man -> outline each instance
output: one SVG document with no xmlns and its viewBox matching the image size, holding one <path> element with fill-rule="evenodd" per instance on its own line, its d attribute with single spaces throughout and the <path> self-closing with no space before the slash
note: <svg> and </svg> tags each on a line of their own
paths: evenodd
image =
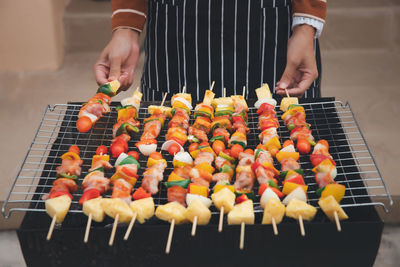
<svg viewBox="0 0 400 267">
<path fill-rule="evenodd" d="M 94 68 L 97 82 L 101 84 L 114 79 L 119 79 L 123 89 L 129 88 L 133 81 L 133 74 L 139 54 L 139 36 L 147 19 L 146 52 L 146 59 L 141 82 L 145 100 L 160 99 L 163 92 L 177 93 L 185 86 L 194 99 L 200 100 L 205 92 L 215 80 L 214 92 L 221 96 L 224 87 L 228 95 L 241 94 L 244 86 L 247 98 L 256 98 L 254 89 L 267 82 L 277 94 L 284 95 L 286 88 L 291 96 L 320 97 L 320 79 L 318 75 L 320 67 L 319 49 L 317 39 L 321 33 L 326 15 L 326 0 L 147 0 L 112 0 L 112 25 L 113 37 L 102 53 Z"/>
</svg>

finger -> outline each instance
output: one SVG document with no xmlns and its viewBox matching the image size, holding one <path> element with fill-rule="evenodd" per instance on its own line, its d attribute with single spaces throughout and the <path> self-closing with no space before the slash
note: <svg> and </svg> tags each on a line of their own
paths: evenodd
<svg viewBox="0 0 400 267">
<path fill-rule="evenodd" d="M 119 80 L 121 84 L 120 90 L 126 91 L 129 87 L 129 73 L 125 71 L 123 71 L 120 76 Z"/>
<path fill-rule="evenodd" d="M 110 71 L 109 80 L 116 80 L 120 78 L 121 70 L 121 57 L 111 57 L 110 60 Z"/>
<path fill-rule="evenodd" d="M 300 97 L 303 96 L 307 88 L 305 89 L 297 87 L 292 88 L 288 89 L 287 89 L 290 96 Z"/>
<path fill-rule="evenodd" d="M 107 78 L 109 73 L 109 67 L 102 63 L 99 63 L 99 62 L 94 65 L 94 71 L 96 82 L 100 85 L 104 84 L 108 82 Z"/>
<path fill-rule="evenodd" d="M 297 65 L 292 62 L 290 62 L 288 61 L 284 72 L 279 82 L 278 82 L 276 87 L 275 90 L 284 89 L 286 88 L 292 83 L 293 77 L 296 71 Z"/>
</svg>

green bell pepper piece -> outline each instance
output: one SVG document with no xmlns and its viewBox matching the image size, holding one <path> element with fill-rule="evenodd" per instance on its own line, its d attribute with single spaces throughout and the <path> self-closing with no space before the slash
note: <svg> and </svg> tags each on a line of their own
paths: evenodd
<svg viewBox="0 0 400 267">
<path fill-rule="evenodd" d="M 232 157 L 228 155 L 222 151 L 221 151 L 218 156 L 223 158 L 231 162 L 231 163 L 235 163 L 235 159 Z"/>
<path fill-rule="evenodd" d="M 60 173 L 62 174 L 57 174 L 57 178 L 65 178 L 75 180 L 76 180 L 79 178 L 75 175 L 69 175 L 65 173 Z"/>
<path fill-rule="evenodd" d="M 189 142 L 196 143 L 200 143 L 200 140 L 198 138 L 193 135 L 189 135 L 188 138 Z"/>
<path fill-rule="evenodd" d="M 233 146 L 233 144 L 238 144 L 242 146 L 244 150 L 245 148 L 246 150 L 246 143 L 241 141 L 235 141 L 237 140 L 230 142 Z"/>
<path fill-rule="evenodd" d="M 320 197 L 321 197 L 321 195 L 324 189 L 325 189 L 325 185 L 324 187 L 318 188 L 316 191 L 317 196 Z"/>
<path fill-rule="evenodd" d="M 255 196 L 254 192 L 237 191 L 235 189 L 235 192 L 236 198 L 244 194 L 249 198 L 247 199 L 250 199 L 254 201 L 255 197 Z"/>
<path fill-rule="evenodd" d="M 185 188 L 187 188 L 191 181 L 189 180 L 191 179 L 185 179 L 187 180 L 174 181 L 164 182 L 164 185 L 168 188 L 174 186 L 179 186 Z"/>
<path fill-rule="evenodd" d="M 120 162 L 119 166 L 130 164 L 136 164 L 138 169 L 140 169 L 140 163 L 133 157 L 129 155 L 129 156 L 124 159 Z"/>
<path fill-rule="evenodd" d="M 102 166 L 95 169 L 88 172 L 89 173 L 97 171 L 100 171 L 104 173 L 105 172 L 103 167 Z"/>
<path fill-rule="evenodd" d="M 210 140 L 209 139 L 210 143 L 216 142 L 214 141 L 218 140 L 225 142 L 223 141 L 225 141 L 225 137 L 221 135 L 217 136 L 212 137 Z"/>
<path fill-rule="evenodd" d="M 286 176 L 288 172 L 289 171 L 281 171 L 279 177 L 282 179 L 284 179 Z M 294 171 L 303 176 L 304 179 L 304 170 L 302 169 L 298 169 L 294 170 Z"/>
</svg>

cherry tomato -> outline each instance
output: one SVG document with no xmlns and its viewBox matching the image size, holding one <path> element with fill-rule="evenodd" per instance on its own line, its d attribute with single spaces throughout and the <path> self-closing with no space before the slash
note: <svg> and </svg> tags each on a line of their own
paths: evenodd
<svg viewBox="0 0 400 267">
<path fill-rule="evenodd" d="M 174 155 L 180 151 L 180 148 L 178 144 L 177 144 L 174 143 L 170 145 L 168 149 L 168 153 L 171 155 Z"/>
<path fill-rule="evenodd" d="M 103 155 L 107 154 L 108 150 L 106 146 L 104 145 L 99 146 L 96 150 L 96 154 L 99 155 Z"/>
<path fill-rule="evenodd" d="M 148 156 L 156 160 L 158 160 L 163 159 L 163 158 L 160 152 L 153 152 Z"/>
<path fill-rule="evenodd" d="M 329 145 L 327 141 L 324 139 L 322 139 L 317 142 L 320 143 L 322 145 L 326 146 L 327 149 L 329 149 Z"/>
<path fill-rule="evenodd" d="M 210 146 L 209 143 L 204 141 L 205 142 L 202 142 L 201 141 L 200 146 Z"/>
<path fill-rule="evenodd" d="M 231 149 L 226 149 L 222 151 L 229 156 L 233 156 L 231 154 Z"/>
<path fill-rule="evenodd" d="M 139 153 L 136 151 L 129 151 L 127 154 L 133 157 L 137 160 L 139 160 Z M 157 152 L 152 152 L 155 153 Z M 151 154 L 150 155 L 151 157 Z"/>
<path fill-rule="evenodd" d="M 249 155 L 254 155 L 254 151 L 253 150 L 248 148 L 249 149 L 244 150 L 244 153 L 251 154 Z"/>
<path fill-rule="evenodd" d="M 286 146 L 293 145 L 294 147 L 294 144 L 292 140 L 287 140 L 283 143 L 283 147 L 288 147 Z"/>
<path fill-rule="evenodd" d="M 307 140 L 303 139 L 299 139 L 297 142 L 297 150 L 302 154 L 307 154 L 309 153 L 311 149 L 311 145 L 310 144 Z"/>
<path fill-rule="evenodd" d="M 83 116 L 78 119 L 76 123 L 76 126 L 79 132 L 83 132 L 81 133 L 88 132 L 92 127 L 92 122 L 89 117 L 85 116 Z"/>
<path fill-rule="evenodd" d="M 110 148 L 111 153 L 114 158 L 118 158 L 120 154 L 125 152 L 126 150 L 124 148 L 123 144 L 113 143 Z"/>
<path fill-rule="evenodd" d="M 242 146 L 238 144 L 234 144 L 231 148 L 231 156 L 235 158 L 238 158 L 240 153 L 243 152 L 243 148 Z"/>
<path fill-rule="evenodd" d="M 68 151 L 70 152 L 74 152 L 79 155 L 80 154 L 80 150 L 78 146 L 74 145 L 70 146 L 70 147 Z"/>
<path fill-rule="evenodd" d="M 198 143 L 193 143 L 189 145 L 188 151 L 190 152 L 194 151 L 198 149 L 199 145 Z"/>
<path fill-rule="evenodd" d="M 213 149 L 216 154 L 216 155 L 220 155 L 218 154 L 225 149 L 225 145 L 224 142 L 221 141 L 221 140 L 218 140 L 214 141 L 214 142 L 212 146 Z"/>
</svg>

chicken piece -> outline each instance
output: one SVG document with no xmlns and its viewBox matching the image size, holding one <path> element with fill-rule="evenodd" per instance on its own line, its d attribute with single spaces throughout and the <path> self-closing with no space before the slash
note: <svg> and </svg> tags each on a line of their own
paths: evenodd
<svg viewBox="0 0 400 267">
<path fill-rule="evenodd" d="M 108 170 L 112 168 L 113 166 L 108 162 L 110 161 L 102 160 L 97 160 L 93 165 L 92 163 L 91 169 L 90 167 L 89 172 L 93 172 L 92 171 L 101 167 L 105 170 Z"/>
<path fill-rule="evenodd" d="M 54 198 L 48 199 L 45 202 L 46 213 L 52 218 L 56 215 L 56 223 L 61 223 L 65 220 L 64 219 L 67 214 L 71 204 L 71 198 L 67 195 L 62 195 Z"/>
<path fill-rule="evenodd" d="M 218 157 L 216 158 L 214 163 L 217 170 L 219 170 L 224 164 L 229 163 L 227 164 L 232 165 L 229 161 L 222 157 Z"/>
<path fill-rule="evenodd" d="M 272 218 L 274 218 L 276 223 L 279 224 L 282 220 L 285 213 L 285 207 L 278 199 L 272 198 L 270 199 L 269 199 L 264 208 L 264 212 L 262 222 L 262 224 L 272 224 Z"/>
<path fill-rule="evenodd" d="M 222 182 L 222 181 L 230 183 L 231 178 L 229 174 L 227 173 L 215 173 L 212 177 L 212 181 L 215 182 Z"/>
<path fill-rule="evenodd" d="M 266 129 L 261 133 L 259 134 L 259 138 L 260 142 L 264 145 L 268 143 L 268 141 L 274 137 L 276 137 L 278 136 L 276 128 L 272 127 Z"/>
<path fill-rule="evenodd" d="M 158 181 L 162 181 L 163 179 L 163 173 L 159 168 L 155 168 L 153 167 L 151 168 L 147 168 L 145 172 L 143 174 L 143 178 L 148 177 L 152 177 Z"/>
<path fill-rule="evenodd" d="M 51 190 L 50 191 L 51 194 L 53 192 L 64 191 L 72 193 L 75 192 L 78 188 L 78 187 L 75 181 L 71 179 L 65 178 L 58 178 L 53 182 L 53 186 Z"/>
<path fill-rule="evenodd" d="M 283 171 L 296 170 L 301 168 L 299 162 L 297 161 L 293 158 L 286 158 L 281 161 L 281 170 Z"/>
<path fill-rule="evenodd" d="M 272 164 L 274 163 L 273 159 L 270 153 L 271 152 L 265 151 L 261 151 L 263 152 L 259 153 L 258 158 L 257 156 L 256 162 L 260 162 L 258 163 L 263 164 L 264 162 L 268 162 Z"/>
<path fill-rule="evenodd" d="M 176 168 L 174 170 L 175 174 L 185 179 L 190 179 L 190 174 L 192 167 L 188 165 L 185 165 L 187 166 Z"/>
<path fill-rule="evenodd" d="M 338 216 L 339 220 L 344 220 L 348 219 L 348 216 L 341 207 L 336 200 L 332 195 L 327 196 L 329 197 L 321 198 L 318 202 L 318 203 L 321 208 L 326 215 L 331 221 L 335 221 L 335 218 L 334 213 L 336 212 Z"/>
<path fill-rule="evenodd" d="M 246 153 L 241 152 L 239 155 L 239 160 L 240 158 L 238 165 L 239 166 L 246 166 L 251 165 L 253 164 L 255 160 L 254 159 L 254 155 L 250 155 Z M 242 157 L 241 158 L 241 154 L 246 154 L 250 156 Z"/>
<path fill-rule="evenodd" d="M 268 169 L 266 169 L 262 166 L 260 166 L 255 170 L 255 174 L 257 178 L 257 180 L 259 184 L 268 183 L 268 181 L 273 180 L 275 175 L 275 174 L 272 170 Z"/>
<path fill-rule="evenodd" d="M 93 171 L 95 172 L 90 172 L 84 179 L 82 183 L 82 187 L 84 191 L 88 190 L 89 189 L 96 189 L 100 191 L 100 194 L 104 194 L 105 192 L 109 190 L 109 186 L 110 180 L 105 177 L 104 178 L 104 173 L 100 171 Z"/>
<path fill-rule="evenodd" d="M 153 195 L 158 193 L 159 189 L 158 188 L 159 182 L 155 177 L 149 176 L 145 176 L 147 177 L 143 177 L 142 182 L 142 186 L 145 191 Z"/>
<path fill-rule="evenodd" d="M 147 197 L 149 198 L 145 198 L 137 200 L 136 200 L 130 203 L 130 207 L 132 211 L 132 212 L 137 214 L 136 217 L 139 222 L 139 223 L 143 224 L 146 220 L 150 219 L 154 214 L 155 207 L 153 198 L 151 197 Z"/>
<path fill-rule="evenodd" d="M 185 216 L 188 221 L 193 222 L 195 217 L 197 216 L 197 224 L 200 225 L 205 225 L 209 223 L 211 216 L 211 212 L 200 200 L 196 199 L 197 200 L 192 201 L 185 211 Z"/>
<path fill-rule="evenodd" d="M 193 135 L 197 138 L 202 142 L 208 142 L 208 137 L 206 133 L 207 132 L 203 132 L 205 131 L 192 127 L 189 127 L 188 133 L 190 134 L 188 135 Z"/>
<path fill-rule="evenodd" d="M 317 209 L 303 201 L 298 200 L 294 197 L 289 203 L 286 208 L 286 216 L 293 218 L 297 220 L 298 220 L 300 215 L 301 215 L 304 220 L 312 220 L 315 216 L 317 212 Z"/>
<path fill-rule="evenodd" d="M 243 222 L 246 224 L 254 224 L 255 214 L 254 216 L 253 201 L 251 200 L 247 200 L 243 202 L 234 206 L 232 210 L 228 213 L 228 224 L 231 225 L 241 224 Z"/>
<path fill-rule="evenodd" d="M 104 220 L 105 214 L 105 213 L 101 205 L 102 201 L 102 197 L 98 197 L 98 198 L 91 199 L 84 202 L 82 208 L 83 213 L 88 216 L 91 214 L 92 215 L 92 219 L 97 222 L 101 222 Z"/>
<path fill-rule="evenodd" d="M 127 223 L 130 222 L 133 216 L 133 213 L 128 204 L 122 200 L 118 198 L 103 198 L 101 204 L 101 206 L 106 214 L 111 217 L 115 219 L 116 215 L 119 214 L 119 222 L 123 223 Z"/>
<path fill-rule="evenodd" d="M 132 190 L 133 186 L 129 183 L 123 179 L 117 179 L 114 183 L 113 187 L 112 198 L 118 198 L 122 200 L 127 204 L 129 204 L 131 200 L 131 198 L 130 194 Z"/>
<path fill-rule="evenodd" d="M 226 187 L 215 193 L 212 194 L 211 197 L 215 206 L 219 211 L 223 206 L 224 208 L 224 212 L 225 214 L 232 210 L 234 206 L 236 197 L 234 193 Z"/>
<path fill-rule="evenodd" d="M 144 126 L 143 133 L 140 139 L 141 140 L 152 139 L 156 139 L 160 133 L 161 129 L 161 121 L 159 120 L 154 120 L 147 122 Z"/>
<path fill-rule="evenodd" d="M 238 173 L 234 184 L 235 190 L 252 190 L 254 183 L 254 179 L 255 177 L 253 172 L 249 171 L 243 171 L 239 173 Z"/>
<path fill-rule="evenodd" d="M 173 187 L 169 187 L 167 192 L 168 202 L 176 202 L 180 204 L 184 207 L 186 206 L 186 197 L 187 191 L 185 188 L 178 186 L 171 186 Z"/>
<path fill-rule="evenodd" d="M 90 118 L 94 116 L 98 118 L 99 118 L 105 113 L 109 112 L 110 111 L 109 107 L 108 109 L 104 107 L 101 103 L 97 102 L 93 103 L 89 103 L 82 106 L 78 115 L 78 119 L 79 118 L 86 116 Z"/>
<path fill-rule="evenodd" d="M 187 222 L 185 215 L 186 208 L 177 202 L 170 202 L 164 205 L 158 206 L 155 213 L 156 217 L 162 220 L 167 221 L 171 223 L 173 219 L 174 221 L 175 219 L 175 224 L 181 224 Z"/>
<path fill-rule="evenodd" d="M 57 175 L 58 174 L 66 174 L 80 176 L 81 174 L 81 167 L 83 163 L 83 160 L 64 159 L 61 164 L 61 165 L 56 168 Z"/>
<path fill-rule="evenodd" d="M 196 166 L 204 162 L 209 163 L 207 164 L 212 165 L 212 163 L 214 160 L 214 155 L 212 153 L 208 152 L 199 152 L 196 157 L 194 161 L 194 166 Z"/>
</svg>

